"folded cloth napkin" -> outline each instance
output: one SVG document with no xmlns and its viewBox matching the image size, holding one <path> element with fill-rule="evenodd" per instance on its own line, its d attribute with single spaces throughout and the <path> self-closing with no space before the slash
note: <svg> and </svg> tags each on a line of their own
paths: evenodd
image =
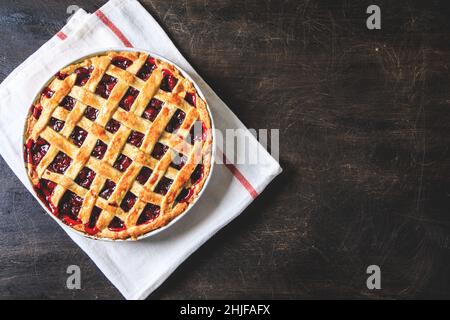
<svg viewBox="0 0 450 320">
<path fill-rule="evenodd" d="M 180 53 L 166 34 L 149 13 L 136 0 L 111 0 L 92 15 L 81 9 L 75 14 L 65 27 L 8 76 L 0 86 L 0 146 L 0 154 L 27 188 L 34 194 L 22 164 L 22 138 L 25 116 L 34 96 L 48 78 L 62 67 L 84 54 L 110 47 L 134 47 L 154 52 L 172 61 L 188 72 L 202 90 L 210 107 L 217 129 L 224 131 L 228 129 L 244 129 L 239 133 L 247 136 L 247 152 L 253 154 L 258 153 L 260 158 L 257 164 L 216 164 L 211 180 L 205 192 L 192 210 L 169 228 L 151 237 L 138 241 L 113 242 L 97 241 L 85 238 L 64 227 L 68 234 L 88 255 L 106 276 L 118 289 L 126 299 L 144 299 L 152 292 L 190 255 L 218 231 L 241 213 L 281 170 L 279 165 L 247 130 L 239 120 L 195 71 Z M 242 141 L 237 146 L 238 150 L 245 147 Z M 218 155 L 225 158 L 219 149 Z"/>
</svg>

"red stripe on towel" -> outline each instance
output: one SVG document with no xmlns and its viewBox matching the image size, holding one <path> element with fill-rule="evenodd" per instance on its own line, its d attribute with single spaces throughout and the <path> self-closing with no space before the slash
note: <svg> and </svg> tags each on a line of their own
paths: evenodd
<svg viewBox="0 0 450 320">
<path fill-rule="evenodd" d="M 252 197 L 253 199 L 257 198 L 258 194 L 257 192 L 251 184 L 240 171 L 237 167 L 228 160 L 224 153 L 222 153 L 219 149 L 218 151 L 219 155 L 222 154 L 223 162 L 224 164 L 230 171 L 234 176 L 242 185 L 249 193 Z"/>
<path fill-rule="evenodd" d="M 55 35 L 58 35 L 56 36 L 62 40 L 68 39 L 67 38 L 67 36 L 64 32 L 60 31 Z"/>
<path fill-rule="evenodd" d="M 134 47 L 131 43 L 125 36 L 109 18 L 107 18 L 101 10 L 97 10 L 95 14 L 102 21 L 123 43 L 126 47 Z"/>
</svg>

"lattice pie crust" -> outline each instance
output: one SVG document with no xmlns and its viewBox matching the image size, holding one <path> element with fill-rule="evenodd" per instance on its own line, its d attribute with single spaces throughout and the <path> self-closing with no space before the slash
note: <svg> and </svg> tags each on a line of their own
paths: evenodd
<svg viewBox="0 0 450 320">
<path fill-rule="evenodd" d="M 199 195 L 210 173 L 212 140 L 210 116 L 205 102 L 199 95 L 191 81 L 187 79 L 171 64 L 141 52 L 120 52 L 110 51 L 64 68 L 50 81 L 48 87 L 36 98 L 28 117 L 25 132 L 25 159 L 28 175 L 39 197 L 54 215 L 71 227 L 91 237 L 115 239 L 135 238 L 164 226 L 187 209 Z"/>
</svg>

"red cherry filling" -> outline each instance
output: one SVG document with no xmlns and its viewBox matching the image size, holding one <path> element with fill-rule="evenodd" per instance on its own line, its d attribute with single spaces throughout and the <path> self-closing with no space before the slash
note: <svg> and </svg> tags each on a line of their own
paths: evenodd
<svg viewBox="0 0 450 320">
<path fill-rule="evenodd" d="M 194 185 L 198 183 L 203 178 L 204 172 L 204 166 L 200 164 L 199 164 L 193 172 L 191 176 L 191 183 Z"/>
<path fill-rule="evenodd" d="M 160 207 L 156 205 L 148 203 L 144 208 L 136 223 L 137 225 L 141 225 L 147 223 L 148 223 L 154 220 L 159 216 L 160 212 Z"/>
<path fill-rule="evenodd" d="M 85 230 L 88 234 L 93 235 L 94 235 L 100 231 L 96 228 L 96 224 L 97 222 L 99 217 L 102 210 L 99 207 L 95 206 L 94 207 L 92 211 L 88 223 L 85 224 Z"/>
<path fill-rule="evenodd" d="M 30 153 L 31 149 L 31 147 L 33 143 L 32 139 L 29 139 L 25 145 L 23 147 L 23 158 L 25 163 L 31 163 Z"/>
<path fill-rule="evenodd" d="M 65 80 L 68 76 L 68 74 L 60 72 L 59 72 L 55 75 L 56 77 L 57 78 L 62 81 L 63 80 Z"/>
<path fill-rule="evenodd" d="M 87 106 L 84 113 L 84 116 L 88 119 L 92 121 L 95 121 L 100 111 L 90 106 Z"/>
<path fill-rule="evenodd" d="M 196 121 L 194 125 L 192 127 L 188 136 L 188 142 L 194 145 L 195 141 L 206 141 L 207 131 L 206 125 L 202 122 L 198 121 Z"/>
<path fill-rule="evenodd" d="M 172 117 L 165 129 L 167 132 L 171 133 L 173 132 L 179 128 L 183 122 L 186 116 L 185 112 L 179 109 L 177 109 L 175 113 Z"/>
<path fill-rule="evenodd" d="M 173 182 L 174 181 L 170 179 L 165 177 L 162 177 L 155 189 L 154 192 L 164 195 L 167 193 L 170 187 Z"/>
<path fill-rule="evenodd" d="M 133 61 L 124 57 L 120 56 L 117 56 L 113 58 L 111 63 L 116 66 L 120 68 L 125 70 L 134 63 L 133 62 Z"/>
<path fill-rule="evenodd" d="M 72 219 L 71 217 L 67 216 L 63 216 L 61 219 L 63 223 L 64 223 L 69 226 L 73 226 L 81 224 L 82 222 L 81 220 L 77 218 L 78 219 Z"/>
<path fill-rule="evenodd" d="M 64 173 L 72 163 L 72 159 L 66 154 L 60 151 L 50 165 L 49 165 L 47 169 L 53 172 L 60 174 L 64 174 Z"/>
<path fill-rule="evenodd" d="M 102 78 L 102 79 L 98 85 L 96 90 L 95 93 L 99 95 L 105 99 L 108 99 L 113 89 L 117 83 L 117 79 L 107 74 L 105 74 Z"/>
<path fill-rule="evenodd" d="M 75 83 L 75 85 L 80 86 L 84 86 L 88 81 L 90 77 L 93 70 L 93 68 L 92 67 L 86 68 L 83 67 L 76 69 L 74 72 L 77 76 Z"/>
<path fill-rule="evenodd" d="M 144 134 L 141 133 L 136 131 L 132 131 L 127 140 L 127 142 L 139 148 L 142 144 L 144 138 Z"/>
<path fill-rule="evenodd" d="M 179 195 L 178 196 L 176 200 L 177 202 L 182 203 L 186 202 L 191 198 L 193 194 L 193 191 L 194 190 L 190 189 L 183 188 Z"/>
<path fill-rule="evenodd" d="M 107 145 L 102 141 L 101 140 L 97 140 L 96 144 L 91 154 L 94 157 L 100 160 L 103 159 L 104 155 L 105 154 L 107 149 Z"/>
<path fill-rule="evenodd" d="M 112 181 L 108 179 L 107 179 L 102 189 L 98 195 L 106 200 L 108 200 L 111 195 L 114 191 L 116 187 L 116 184 Z"/>
<path fill-rule="evenodd" d="M 178 170 L 182 170 L 180 169 L 184 166 L 188 159 L 183 155 L 179 153 L 174 158 L 170 166 Z"/>
<path fill-rule="evenodd" d="M 138 75 L 136 76 L 145 81 L 149 79 L 152 72 L 156 67 L 155 61 L 153 58 L 149 58 L 144 64 L 137 74 Z"/>
<path fill-rule="evenodd" d="M 131 165 L 132 161 L 130 158 L 122 154 L 120 154 L 118 158 L 114 164 L 113 167 L 122 172 L 123 172 Z"/>
<path fill-rule="evenodd" d="M 75 182 L 81 186 L 87 189 L 89 189 L 96 175 L 96 174 L 94 171 L 87 167 L 84 167 L 80 172 L 77 177 L 76 176 Z"/>
<path fill-rule="evenodd" d="M 42 193 L 43 195 L 47 197 L 52 195 L 54 190 L 57 184 L 49 180 L 43 179 L 41 179 L 38 185 L 38 187 Z"/>
<path fill-rule="evenodd" d="M 44 179 L 40 179 L 38 184 L 34 186 L 34 190 L 35 190 L 39 198 L 45 204 L 47 208 L 54 212 L 56 211 L 54 207 L 51 202 L 51 197 L 53 194 L 54 190 L 56 187 L 56 183 L 53 182 L 49 180 Z"/>
<path fill-rule="evenodd" d="M 76 101 L 75 99 L 69 96 L 67 96 L 63 98 L 59 105 L 63 107 L 69 111 L 70 111 L 74 108 Z"/>
<path fill-rule="evenodd" d="M 155 159 L 159 160 L 162 158 L 169 148 L 169 147 L 158 142 L 155 145 L 151 154 Z"/>
<path fill-rule="evenodd" d="M 33 116 L 35 119 L 39 119 L 39 118 L 41 114 L 43 109 L 42 105 L 38 104 L 40 105 L 34 106 L 32 106 L 32 112 Z"/>
<path fill-rule="evenodd" d="M 126 212 L 127 212 L 133 207 L 136 202 L 137 198 L 133 193 L 129 192 L 128 191 L 125 197 L 122 201 L 120 207 Z"/>
<path fill-rule="evenodd" d="M 160 88 L 161 89 L 168 92 L 172 92 L 178 81 L 178 79 L 173 76 L 171 72 L 165 69 L 163 71 L 163 78 L 161 83 Z"/>
<path fill-rule="evenodd" d="M 140 184 L 144 185 L 150 177 L 152 173 L 152 170 L 147 167 L 143 167 L 139 173 L 136 179 Z"/>
<path fill-rule="evenodd" d="M 28 157 L 28 162 L 35 166 L 37 166 L 40 162 L 47 152 L 50 146 L 50 145 L 47 141 L 40 137 L 39 137 L 35 143 L 31 140 L 27 143 Z"/>
<path fill-rule="evenodd" d="M 78 218 L 78 214 L 81 208 L 83 201 L 83 199 L 72 192 L 67 190 L 61 199 L 58 206 L 58 217 L 65 223 L 69 225 L 76 225 L 82 223 Z"/>
<path fill-rule="evenodd" d="M 126 93 L 119 104 L 119 107 L 123 108 L 124 110 L 129 111 L 132 105 L 136 98 L 139 94 L 139 91 L 134 88 L 130 87 L 127 91 Z"/>
<path fill-rule="evenodd" d="M 145 119 L 152 121 L 154 121 L 157 116 L 162 108 L 163 102 L 157 99 L 153 98 L 148 105 L 145 110 L 142 116 Z"/>
<path fill-rule="evenodd" d="M 113 119 L 109 120 L 105 127 L 105 129 L 111 133 L 114 133 L 118 131 L 121 125 L 119 122 Z"/>
<path fill-rule="evenodd" d="M 49 99 L 52 98 L 55 92 L 50 89 L 51 88 L 46 87 L 42 92 L 41 95 Z"/>
<path fill-rule="evenodd" d="M 118 232 L 126 229 L 124 222 L 119 218 L 118 217 L 114 217 L 110 223 L 108 227 L 109 230 L 116 232 Z"/>
<path fill-rule="evenodd" d="M 81 147 L 84 142 L 86 138 L 88 133 L 83 129 L 77 126 L 76 126 L 72 132 L 70 136 L 71 140 L 72 138 L 73 143 L 79 147 Z"/>
<path fill-rule="evenodd" d="M 54 131 L 59 132 L 62 130 L 65 124 L 65 122 L 61 120 L 57 119 L 53 117 L 51 117 L 49 121 L 49 125 Z"/>
<path fill-rule="evenodd" d="M 196 95 L 193 93 L 191 93 L 187 92 L 185 96 L 185 101 L 186 101 L 193 106 L 196 106 Z"/>
</svg>

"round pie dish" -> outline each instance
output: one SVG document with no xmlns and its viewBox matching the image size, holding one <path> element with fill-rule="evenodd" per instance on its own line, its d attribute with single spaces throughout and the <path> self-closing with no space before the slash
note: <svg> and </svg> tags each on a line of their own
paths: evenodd
<svg viewBox="0 0 450 320">
<path fill-rule="evenodd" d="M 97 52 L 82 57 L 62 68 L 47 81 L 34 100 L 26 118 L 24 132 L 24 152 L 25 168 L 36 195 L 52 217 L 59 223 L 90 238 L 110 240 L 135 240 L 144 238 L 163 230 L 189 211 L 202 194 L 211 176 L 214 145 L 214 126 L 210 112 L 203 94 L 187 73 L 166 59 L 155 54 L 141 50 L 119 48 Z"/>
</svg>

